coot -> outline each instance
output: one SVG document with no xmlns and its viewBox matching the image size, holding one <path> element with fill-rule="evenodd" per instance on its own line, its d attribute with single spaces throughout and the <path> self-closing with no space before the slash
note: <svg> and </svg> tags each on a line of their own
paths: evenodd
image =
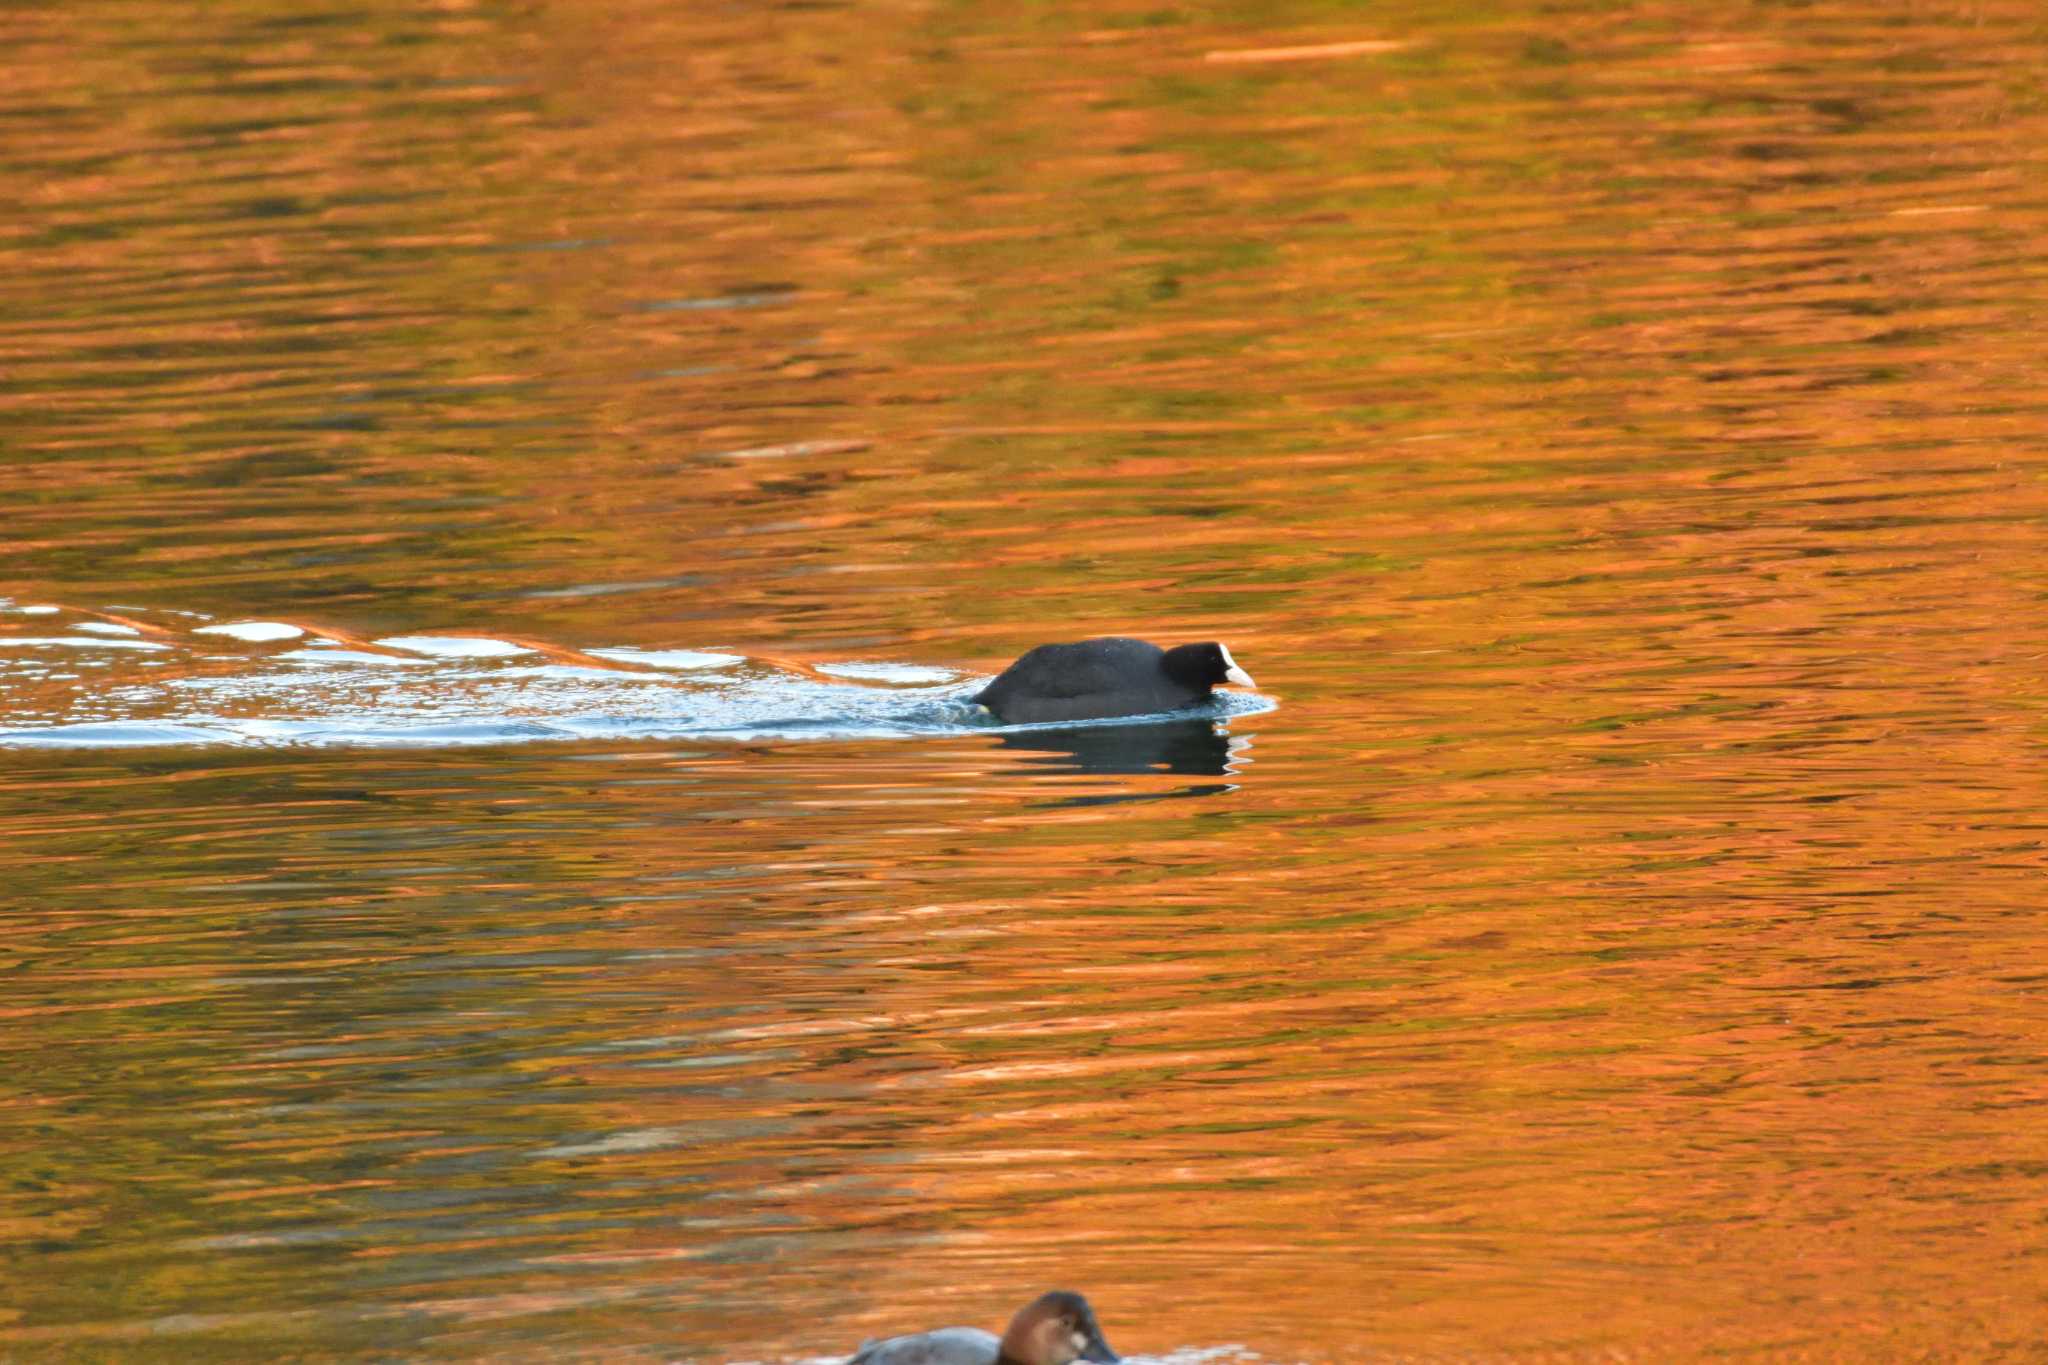
<svg viewBox="0 0 2048 1365">
<path fill-rule="evenodd" d="M 1028 651 L 973 698 L 1007 724 L 1088 720 L 1169 711 L 1205 703 L 1219 684 L 1256 685 L 1219 642 L 1185 644 L 1167 649 L 1133 638 L 1106 637 L 1065 644 L 1045 644 Z"/>
<path fill-rule="evenodd" d="M 1070 1291 L 1049 1291 L 1017 1312 L 1001 1338 L 977 1328 L 954 1327 L 866 1342 L 851 1359 L 848 1365 L 999 1365 L 1070 1365 L 1076 1359 L 1113 1365 L 1120 1359 L 1107 1343 L 1084 1296 Z"/>
</svg>

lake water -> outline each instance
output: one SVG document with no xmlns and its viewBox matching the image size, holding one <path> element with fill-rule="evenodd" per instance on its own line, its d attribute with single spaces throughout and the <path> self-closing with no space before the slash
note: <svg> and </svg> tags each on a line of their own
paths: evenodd
<svg viewBox="0 0 2048 1365">
<path fill-rule="evenodd" d="M 1187 1361 L 2037 1359 L 2048 1330 L 2048 383 L 2048 20 L 2031 0 L 1124 3 L 614 4 L 84 0 L 0 17 L 0 837 L 0 1355 L 10 1359 L 794 1361 L 920 1325 L 1000 1322 L 1041 1287 L 1085 1289 L 1120 1350 Z M 1228 641 L 1261 689 L 1170 724 L 999 730 L 959 698 L 1030 643 L 1106 633 Z"/>
</svg>

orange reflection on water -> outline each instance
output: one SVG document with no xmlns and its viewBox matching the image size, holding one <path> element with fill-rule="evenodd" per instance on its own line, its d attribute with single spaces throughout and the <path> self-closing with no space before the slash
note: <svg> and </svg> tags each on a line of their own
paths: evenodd
<svg viewBox="0 0 2048 1365">
<path fill-rule="evenodd" d="M 0 778 L 10 881 L 0 1025 L 0 1350 L 330 1357 L 769 1359 L 837 1352 L 884 1330 L 1002 1318 L 1047 1284 L 1085 1288 L 1121 1350 L 1243 1345 L 1269 1359 L 2030 1359 L 2042 1336 L 2041 662 L 2043 34 L 2032 6 L 1546 7 L 913 6 L 737 11 L 649 4 L 329 13 L 240 0 L 198 14 L 89 3 L 22 19 L 5 55 L 0 365 L 8 595 L 64 612 L 0 617 L 0 683 L 40 715 L 248 676 L 249 653 L 44 657 L 4 643 L 95 622 L 186 641 L 170 611 L 301 623 L 369 653 L 404 631 L 517 641 L 552 663 L 631 672 L 600 647 L 743 651 L 813 683 L 846 659 L 993 669 L 1032 642 L 1112 631 L 1227 640 L 1282 706 L 1229 729 L 1089 743 L 973 734 L 885 742 L 562 744 L 479 750 L 11 752 Z"/>
</svg>

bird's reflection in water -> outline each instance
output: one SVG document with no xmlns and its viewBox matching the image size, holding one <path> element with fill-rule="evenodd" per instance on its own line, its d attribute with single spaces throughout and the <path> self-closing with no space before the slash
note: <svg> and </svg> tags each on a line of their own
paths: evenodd
<svg viewBox="0 0 2048 1365">
<path fill-rule="evenodd" d="M 1102 775 L 1160 773 L 1220 777 L 1235 775 L 1252 742 L 1221 730 L 1213 719 L 1203 718 L 1180 721 L 1013 732 L 999 736 L 1002 748 L 1033 751 L 1032 764 L 1054 771 Z M 1218 794 L 1235 789 L 1234 782 L 1190 785 L 1176 790 L 1078 797 L 1055 803 L 1061 805 L 1094 805 Z"/>
</svg>

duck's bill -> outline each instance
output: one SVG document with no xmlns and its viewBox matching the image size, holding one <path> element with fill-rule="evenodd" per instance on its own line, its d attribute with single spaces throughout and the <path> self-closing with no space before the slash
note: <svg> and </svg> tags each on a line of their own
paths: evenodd
<svg viewBox="0 0 2048 1365">
<path fill-rule="evenodd" d="M 1081 1359 L 1103 1365 L 1116 1365 L 1121 1359 L 1109 1345 L 1104 1337 L 1098 1331 L 1091 1334 L 1086 1346 L 1081 1354 Z"/>
</svg>

